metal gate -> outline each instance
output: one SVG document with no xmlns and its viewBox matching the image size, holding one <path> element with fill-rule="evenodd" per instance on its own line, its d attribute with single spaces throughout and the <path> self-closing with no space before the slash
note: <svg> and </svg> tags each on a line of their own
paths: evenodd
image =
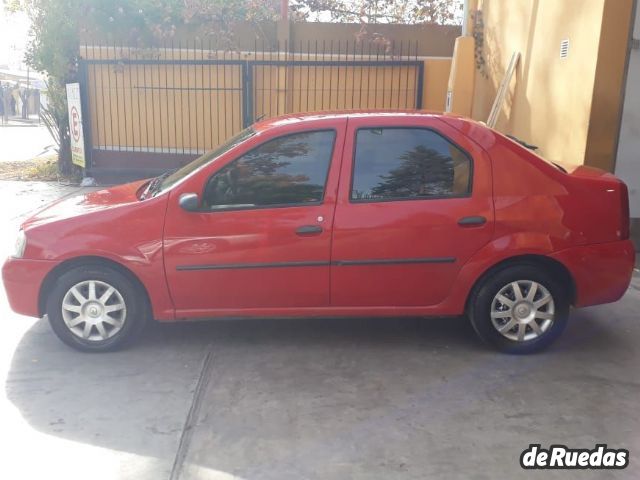
<svg viewBox="0 0 640 480">
<path fill-rule="evenodd" d="M 86 149 L 89 174 L 134 177 L 144 177 L 176 167 L 215 147 L 256 120 L 290 113 L 329 110 L 374 109 L 421 109 L 424 78 L 424 63 L 417 56 L 418 45 L 345 42 L 308 42 L 295 50 L 285 43 L 282 50 L 255 46 L 254 51 L 232 52 L 218 50 L 191 42 L 165 45 L 151 49 L 141 49 L 123 46 L 83 46 L 79 65 Z"/>
</svg>

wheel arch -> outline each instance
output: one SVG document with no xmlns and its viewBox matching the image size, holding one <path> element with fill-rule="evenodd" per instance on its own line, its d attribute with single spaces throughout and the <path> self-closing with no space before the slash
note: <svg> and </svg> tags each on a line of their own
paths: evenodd
<svg viewBox="0 0 640 480">
<path fill-rule="evenodd" d="M 486 278 L 506 268 L 517 265 L 532 265 L 542 269 L 560 279 L 563 284 L 568 286 L 569 290 L 568 292 L 570 304 L 574 306 L 577 296 L 576 283 L 570 271 L 564 264 L 553 258 L 544 255 L 534 254 L 523 254 L 504 259 L 485 270 L 474 283 L 467 296 L 465 304 L 465 311 L 468 311 L 469 305 L 477 290 L 484 282 Z"/>
<path fill-rule="evenodd" d="M 107 266 L 126 276 L 139 288 L 143 295 L 150 312 L 152 312 L 152 304 L 150 300 L 149 294 L 145 286 L 135 273 L 120 263 L 111 259 L 104 257 L 90 255 L 92 256 L 83 256 L 71 258 L 64 261 L 51 270 L 46 276 L 41 285 L 38 297 L 38 308 L 40 317 L 45 315 L 47 298 L 57 278 L 68 271 L 81 266 Z"/>
</svg>

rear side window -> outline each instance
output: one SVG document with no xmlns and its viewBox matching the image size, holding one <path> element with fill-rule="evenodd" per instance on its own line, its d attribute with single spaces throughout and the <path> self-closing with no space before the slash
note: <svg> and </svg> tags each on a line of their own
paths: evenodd
<svg viewBox="0 0 640 480">
<path fill-rule="evenodd" d="M 472 166 L 469 156 L 448 140 L 434 131 L 420 128 L 369 128 L 357 130 L 351 198 L 352 201 L 378 201 L 456 197 L 467 196 L 471 190 Z"/>
<path fill-rule="evenodd" d="M 281 137 L 268 141 L 235 160 L 212 176 L 207 183 L 204 195 L 204 204 L 212 209 L 229 208 L 247 208 L 265 206 L 282 206 L 318 203 L 322 201 L 335 138 L 335 130 L 298 133 Z"/>
</svg>

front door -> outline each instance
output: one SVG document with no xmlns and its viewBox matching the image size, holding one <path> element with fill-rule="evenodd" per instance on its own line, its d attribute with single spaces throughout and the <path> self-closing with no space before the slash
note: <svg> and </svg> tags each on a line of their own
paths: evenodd
<svg viewBox="0 0 640 480">
<path fill-rule="evenodd" d="M 200 317 L 210 315 L 276 314 L 285 313 L 287 308 L 321 307 L 329 305 L 330 244 L 338 178 L 346 122 L 333 122 L 308 131 L 283 133 L 277 129 L 262 132 L 250 148 L 204 175 L 171 192 L 165 226 L 165 268 L 177 317 Z M 197 212 L 183 211 L 178 204 L 178 194 L 200 188 L 203 207 Z"/>
<path fill-rule="evenodd" d="M 444 122 L 428 116 L 409 116 L 393 120 L 393 125 L 386 119 L 351 118 L 348 125 L 337 206 L 333 228 L 331 300 L 333 306 L 384 306 L 388 307 L 433 306 L 445 299 L 462 265 L 491 238 L 494 218 L 489 158 L 483 150 Z"/>
</svg>

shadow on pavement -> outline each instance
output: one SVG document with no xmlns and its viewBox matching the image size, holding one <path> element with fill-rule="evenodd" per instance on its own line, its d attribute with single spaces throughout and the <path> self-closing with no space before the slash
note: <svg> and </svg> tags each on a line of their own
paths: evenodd
<svg viewBox="0 0 640 480">
<path fill-rule="evenodd" d="M 455 464 L 460 478 L 492 478 L 492 473 L 519 474 L 518 454 L 532 442 L 570 443 L 572 447 L 587 447 L 611 439 L 610 431 L 617 431 L 615 448 L 638 446 L 639 416 L 634 401 L 640 391 L 637 372 L 630 378 L 619 370 L 637 363 L 635 323 L 632 334 L 618 327 L 628 319 L 608 320 L 603 312 L 591 310 L 575 313 L 565 336 L 547 353 L 520 358 L 498 354 L 481 345 L 465 319 L 328 319 L 219 321 L 151 326 L 139 343 L 125 351 L 108 354 L 84 354 L 68 349 L 56 339 L 44 320 L 35 324 L 22 339 L 15 352 L 6 384 L 8 398 L 35 429 L 53 436 L 164 460 L 169 475 L 206 352 L 213 351 L 212 369 L 203 373 L 209 377 L 185 457 L 184 478 L 225 478 L 219 472 L 248 479 L 353 478 L 426 478 L 447 475 Z M 481 464 L 487 476 L 477 471 Z"/>
<path fill-rule="evenodd" d="M 360 348 L 365 352 L 395 350 L 420 351 L 481 348 L 474 339 L 472 331 L 463 319 L 447 319 L 426 321 L 415 319 L 299 319 L 295 320 L 252 320 L 218 321 L 176 324 L 151 324 L 137 344 L 124 351 L 104 354 L 87 354 L 74 351 L 61 344 L 54 336 L 45 320 L 38 321 L 23 337 L 14 354 L 7 380 L 7 396 L 34 428 L 57 436 L 148 456 L 173 457 L 192 398 L 192 392 L 208 347 L 231 355 L 235 351 L 260 345 L 261 351 L 293 346 L 302 350 L 312 348 L 315 362 L 319 351 L 347 348 L 355 355 Z M 289 372 L 295 376 L 295 366 L 291 364 Z"/>
</svg>

